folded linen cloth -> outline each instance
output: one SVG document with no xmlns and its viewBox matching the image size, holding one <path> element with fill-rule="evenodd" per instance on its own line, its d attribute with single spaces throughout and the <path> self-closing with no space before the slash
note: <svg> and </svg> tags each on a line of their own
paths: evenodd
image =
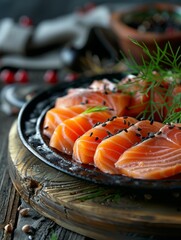
<svg viewBox="0 0 181 240">
<path fill-rule="evenodd" d="M 24 54 L 26 49 L 27 43 L 30 38 L 32 34 L 32 28 L 26 28 L 19 25 L 15 23 L 14 22 L 12 19 L 6 18 L 8 19 L 3 19 L 0 23 L 0 54 L 2 55 L 10 53 L 17 54 Z"/>
<path fill-rule="evenodd" d="M 66 64 L 71 64 L 74 59 L 74 54 L 70 51 L 73 49 L 77 51 L 83 50 L 89 41 L 90 44 L 90 35 L 93 29 L 106 29 L 106 31 L 110 31 L 110 9 L 106 6 L 99 6 L 85 13 L 79 13 L 77 12 L 51 20 L 45 20 L 36 26 L 24 27 L 10 19 L 3 19 L 0 23 L 0 55 L 1 59 L 0 64 L 0 68 L 7 67 L 12 67 L 32 69 L 44 69 L 49 68 L 58 69 L 62 68 Z M 92 47 L 96 49 L 97 39 L 92 39 Z M 111 49 L 106 49 L 104 50 L 108 51 Z"/>
</svg>

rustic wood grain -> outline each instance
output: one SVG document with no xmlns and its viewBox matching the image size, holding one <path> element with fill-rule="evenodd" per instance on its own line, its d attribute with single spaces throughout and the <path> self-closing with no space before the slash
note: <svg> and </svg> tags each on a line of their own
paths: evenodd
<svg viewBox="0 0 181 240">
<path fill-rule="evenodd" d="M 122 236 L 128 237 L 131 233 L 140 234 L 144 236 L 150 235 L 176 238 L 181 236 L 181 203 L 179 193 L 165 194 L 142 192 L 137 193 L 123 190 L 104 187 L 81 180 L 70 176 L 50 167 L 39 160 L 30 153 L 22 144 L 18 137 L 16 122 L 10 130 L 9 149 L 10 156 L 9 160 L 10 174 L 15 187 L 25 201 L 44 216 L 49 218 L 61 226 L 74 232 L 93 238 L 102 240 L 113 239 L 121 239 Z"/>
<path fill-rule="evenodd" d="M 1 113 L 0 112 L 0 116 L 1 124 L 4 126 L 0 128 L 0 136 L 1 141 L 0 148 L 0 197 L 0 239 L 10 239 L 12 238 L 12 234 L 5 234 L 4 229 L 5 225 L 11 222 L 14 226 L 16 224 L 17 212 L 17 208 L 19 204 L 19 195 L 15 190 L 12 183 L 8 173 L 7 157 L 8 151 L 8 133 L 11 125 L 14 120 L 14 117 L 8 116 L 8 118 L 5 114 Z"/>
<path fill-rule="evenodd" d="M 9 131 L 13 122 L 18 116 L 9 116 L 0 111 L 0 122 L 2 127 L 0 129 L 0 137 L 1 141 L 0 146 L 0 204 L 0 240 L 24 240 L 28 239 L 28 235 L 22 231 L 22 227 L 26 224 L 34 226 L 37 229 L 33 237 L 34 240 L 46 240 L 51 239 L 52 233 L 60 240 L 85 240 L 85 237 L 61 227 L 51 220 L 44 217 L 39 213 L 33 209 L 30 205 L 26 204 L 21 198 L 19 194 L 15 189 L 13 185 L 9 175 L 8 162 L 8 147 Z M 30 208 L 30 214 L 26 217 L 22 217 L 18 210 L 19 206 Z M 10 222 L 11 220 L 13 227 L 13 232 L 5 235 L 4 226 Z"/>
</svg>

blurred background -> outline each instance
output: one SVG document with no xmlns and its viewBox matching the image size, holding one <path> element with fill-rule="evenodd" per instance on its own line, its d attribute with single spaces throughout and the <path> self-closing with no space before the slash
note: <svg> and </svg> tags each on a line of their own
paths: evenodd
<svg viewBox="0 0 181 240">
<path fill-rule="evenodd" d="M 35 25 L 36 24 L 45 19 L 51 19 L 71 12 L 91 3 L 98 4 L 107 4 L 111 5 L 116 4 L 129 4 L 133 3 L 135 4 L 139 3 L 160 2 L 155 0 L 150 1 L 144 0 L 128 0 L 130 1 L 122 0 L 113 0 L 115 1 L 109 0 L 96 0 L 92 1 L 78 0 L 34 0 L 27 1 L 23 0 L 0 0 L 0 19 L 7 17 L 10 17 L 18 21 L 21 16 L 26 15 L 30 17 L 33 21 Z M 161 2 L 176 3 L 180 3 L 180 0 L 176 0 L 168 1 L 170 0 L 165 0 Z"/>
<path fill-rule="evenodd" d="M 103 73 L 122 72 L 126 70 L 126 66 L 120 54 L 121 48 L 117 40 L 117 36 L 110 26 L 110 16 L 111 12 L 128 8 L 133 5 L 158 3 L 156 0 L 148 1 L 139 0 L 135 1 L 117 0 L 112 1 L 108 0 L 97 0 L 93 1 L 75 0 L 32 0 L 28 1 L 24 0 L 0 0 L 0 87 L 3 89 L 1 93 L 1 105 L 3 105 L 3 110 L 7 108 L 6 102 L 12 97 L 12 92 L 8 95 L 6 90 L 13 89 L 14 98 L 21 98 L 33 89 L 27 87 L 25 92 L 25 87 L 22 83 L 38 84 L 38 88 L 43 88 L 47 85 L 68 81 L 76 80 L 82 75 L 88 76 L 101 74 Z M 161 1 L 164 3 L 180 4 L 180 0 L 172 0 L 172 2 L 168 1 Z M 17 111 L 23 105 L 20 101 Z M 4 108 L 4 99 L 9 98 L 5 103 Z M 5 110 L 7 113 L 11 113 L 11 107 L 9 111 Z M 19 84 L 17 88 L 14 83 Z"/>
</svg>

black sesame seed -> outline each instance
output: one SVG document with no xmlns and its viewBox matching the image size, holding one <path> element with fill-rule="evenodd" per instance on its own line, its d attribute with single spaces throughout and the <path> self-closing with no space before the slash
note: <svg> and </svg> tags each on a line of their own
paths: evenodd
<svg viewBox="0 0 181 240">
<path fill-rule="evenodd" d="M 116 116 L 114 116 L 109 120 L 112 121 L 116 118 L 118 117 Z"/>
<path fill-rule="evenodd" d="M 147 137 L 142 137 L 141 141 L 142 140 L 143 141 L 149 138 Z"/>
<path fill-rule="evenodd" d="M 91 137 L 93 134 L 93 132 L 91 132 L 89 136 Z"/>
<path fill-rule="evenodd" d="M 153 132 L 149 132 L 151 133 L 148 133 L 148 137 L 151 138 L 155 137 L 155 134 Z"/>
<path fill-rule="evenodd" d="M 169 129 L 172 129 L 176 126 L 172 123 L 170 124 L 169 125 Z"/>
<path fill-rule="evenodd" d="M 112 133 L 108 131 L 107 132 L 108 135 L 112 135 Z"/>
<path fill-rule="evenodd" d="M 95 123 L 93 127 L 95 127 L 99 125 L 101 123 L 98 122 L 96 123 Z"/>
<path fill-rule="evenodd" d="M 150 119 L 150 124 L 151 126 L 154 122 L 153 118 L 151 121 Z"/>
<path fill-rule="evenodd" d="M 162 134 L 162 131 L 159 131 L 155 134 L 159 135 Z"/>
<path fill-rule="evenodd" d="M 116 132 L 119 133 L 120 133 L 124 130 L 122 129 L 121 129 Z"/>
<path fill-rule="evenodd" d="M 132 124 L 129 122 L 127 122 L 128 126 L 130 126 Z"/>
</svg>

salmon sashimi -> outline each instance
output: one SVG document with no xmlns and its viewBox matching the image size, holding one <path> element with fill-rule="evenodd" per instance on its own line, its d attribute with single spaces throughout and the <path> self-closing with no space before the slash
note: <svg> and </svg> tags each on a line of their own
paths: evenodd
<svg viewBox="0 0 181 240">
<path fill-rule="evenodd" d="M 124 93 L 128 93 L 131 94 L 132 98 L 131 96 L 130 104 L 128 107 L 126 112 L 125 113 L 126 115 L 134 117 L 140 117 L 140 113 L 141 113 L 146 109 L 148 102 L 150 98 L 146 91 L 148 83 L 138 76 L 130 75 L 129 74 L 126 78 L 121 81 L 120 82 L 119 84 L 120 90 L 121 88 Z"/>
<path fill-rule="evenodd" d="M 60 151 L 69 155 L 71 155 L 73 151 L 73 147 L 74 143 L 76 140 L 78 138 L 87 131 L 92 128 L 95 124 L 100 123 L 105 121 L 113 116 L 111 111 L 106 110 L 106 111 L 88 113 L 88 114 L 83 113 L 71 118 L 67 119 L 57 126 L 51 138 L 50 137 L 50 141 L 49 145 L 54 148 Z"/>
<path fill-rule="evenodd" d="M 120 90 L 117 87 L 117 83 L 114 83 L 107 79 L 104 79 L 100 80 L 95 80 L 90 84 L 86 90 L 87 91 L 98 91 L 105 92 L 106 90 L 111 91 L 115 91 L 113 92 Z M 77 92 L 81 92 L 85 91 L 85 88 L 81 87 L 83 88 L 72 88 L 68 89 L 68 92 L 66 93 L 71 94 Z"/>
<path fill-rule="evenodd" d="M 138 121 L 134 118 L 128 117 L 114 117 L 108 121 L 98 125 L 88 131 L 76 140 L 73 149 L 73 159 L 77 161 L 78 162 L 86 164 L 93 164 L 94 160 L 94 155 L 97 147 L 100 142 L 106 137 L 108 137 L 114 134 L 123 129 L 127 128 Z"/>
<path fill-rule="evenodd" d="M 81 113 L 86 110 L 89 106 L 84 104 L 76 105 L 68 107 L 64 107 L 64 106 L 57 108 L 53 108 L 47 111 L 47 112 L 44 119 L 43 128 L 43 134 L 50 138 L 52 135 L 55 129 L 59 124 L 65 120 L 75 116 Z"/>
<path fill-rule="evenodd" d="M 146 140 L 137 145 L 132 147 L 123 153 L 115 165 L 119 172 L 120 173 L 130 177 L 142 179 L 161 179 L 170 177 L 175 175 L 181 172 L 181 123 L 176 125 L 166 125 L 162 127 L 158 133 L 156 133 L 154 137 Z"/>
<path fill-rule="evenodd" d="M 114 111 L 114 115 L 121 116 L 123 116 L 127 107 L 129 106 L 129 103 L 131 98 L 129 94 L 125 94 L 116 92 L 106 91 L 102 92 L 98 91 L 93 91 L 89 89 L 87 90 L 83 91 L 79 92 L 81 91 L 74 92 L 62 97 L 57 98 L 55 105 L 55 107 L 70 106 L 80 104 L 102 105 L 103 105 L 113 109 Z"/>
<path fill-rule="evenodd" d="M 107 90 L 112 91 L 118 91 L 117 84 L 117 83 L 112 82 L 109 80 L 105 78 L 106 79 L 99 80 L 95 80 L 90 84 L 89 89 L 92 89 L 96 91 L 103 91 Z"/>
<path fill-rule="evenodd" d="M 119 133 L 104 140 L 99 144 L 96 150 L 94 157 L 94 165 L 102 171 L 107 173 L 114 174 L 119 174 L 118 170 L 115 166 L 115 164 L 118 160 L 121 154 L 129 148 L 136 144 L 137 144 L 142 141 L 150 135 L 150 134 L 155 133 L 163 126 L 163 124 L 159 122 L 152 122 L 148 120 L 144 120 L 136 123 L 132 126 L 127 129 L 125 129 Z"/>
<path fill-rule="evenodd" d="M 155 121 L 159 121 L 161 122 L 164 120 L 165 116 L 165 110 L 166 112 L 165 106 L 168 104 L 164 104 L 168 101 L 168 93 L 169 83 L 162 78 L 157 72 L 153 72 L 151 77 L 145 81 L 140 74 L 137 76 L 132 76 L 130 77 L 128 76 L 119 83 L 120 90 L 121 88 L 123 93 L 130 93 L 132 97 L 131 96 L 130 104 L 127 109 L 125 113 L 125 115 L 134 117 L 138 118 L 142 117 L 152 119 L 154 118 Z M 154 84 L 151 88 L 150 86 L 154 81 Z"/>
</svg>

